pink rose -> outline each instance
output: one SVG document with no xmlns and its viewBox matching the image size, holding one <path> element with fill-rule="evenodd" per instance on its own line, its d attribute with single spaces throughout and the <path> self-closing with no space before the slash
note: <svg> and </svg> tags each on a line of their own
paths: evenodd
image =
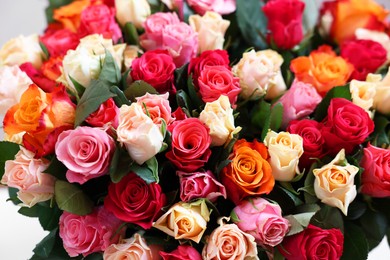
<svg viewBox="0 0 390 260">
<path fill-rule="evenodd" d="M 313 86 L 309 84 L 295 80 L 289 90 L 280 98 L 278 102 L 282 104 L 284 109 L 283 112 L 282 127 L 286 128 L 289 122 L 296 119 L 301 119 L 307 116 L 313 112 L 317 105 L 321 102 L 322 98 L 321 97 Z"/>
<path fill-rule="evenodd" d="M 67 52 L 67 51 L 71 49 L 75 49 L 79 43 L 79 36 L 75 33 L 67 29 L 63 29 L 57 30 L 50 29 L 45 32 L 45 34 L 40 37 L 40 39 L 47 49 L 51 57 L 64 56 Z"/>
<path fill-rule="evenodd" d="M 367 148 L 364 148 L 364 154 L 360 165 L 364 168 L 361 178 L 362 184 L 361 189 L 361 193 L 374 197 L 382 198 L 386 197 L 390 197 L 390 149 L 385 149 L 373 146 L 370 144 L 368 144 Z"/>
<path fill-rule="evenodd" d="M 144 96 L 136 98 L 138 103 L 141 105 L 145 105 L 150 117 L 153 121 L 153 123 L 160 126 L 162 122 L 163 119 L 167 125 L 171 124 L 174 120 L 174 117 L 173 119 L 171 113 L 171 109 L 168 98 L 170 94 L 166 93 L 162 95 L 158 95 L 146 93 Z"/>
<path fill-rule="evenodd" d="M 202 260 L 202 258 L 198 251 L 194 248 L 192 246 L 184 245 L 179 245 L 178 248 L 173 251 L 169 253 L 164 252 L 160 252 L 161 257 L 162 255 L 163 260 Z"/>
<path fill-rule="evenodd" d="M 198 198 L 208 198 L 211 202 L 215 202 L 220 195 L 226 198 L 226 190 L 224 186 L 219 182 L 215 178 L 211 171 L 207 170 L 209 171 L 201 172 L 188 173 L 179 171 L 177 173 L 180 179 L 180 199 L 186 202 Z"/>
<path fill-rule="evenodd" d="M 207 11 L 213 11 L 220 14 L 228 14 L 233 13 L 236 9 L 236 1 L 234 0 L 189 0 L 187 1 L 190 7 L 195 10 L 198 14 L 202 15 Z"/>
<path fill-rule="evenodd" d="M 99 108 L 94 112 L 89 115 L 89 116 L 85 121 L 90 125 L 95 127 L 99 127 L 108 126 L 110 125 L 116 129 L 118 126 L 119 109 L 112 98 L 110 98 L 99 106 Z"/>
<path fill-rule="evenodd" d="M 115 142 L 111 136 L 101 129 L 88 127 L 84 126 L 85 127 L 79 127 L 73 130 L 68 130 L 61 133 L 58 138 L 55 148 L 55 150 L 57 157 L 68 169 L 66 176 L 69 182 L 76 182 L 82 184 L 93 178 L 99 177 L 107 173 L 108 169 L 115 147 Z"/>
<path fill-rule="evenodd" d="M 281 209 L 279 205 L 271 203 L 262 198 L 258 197 L 251 200 L 252 201 L 245 200 L 233 209 L 239 220 L 236 224 L 243 231 L 255 237 L 256 241 L 259 245 L 273 247 L 282 242 L 289 229 L 289 224 L 288 220 L 284 219 L 281 214 Z"/>
<path fill-rule="evenodd" d="M 118 232 L 118 228 L 121 226 L 121 221 L 117 219 L 103 207 L 98 207 L 91 214 L 84 216 L 75 215 L 64 211 L 59 220 L 59 235 L 63 242 L 64 247 L 69 256 L 74 257 L 82 253 L 84 257 L 92 253 L 103 251 L 109 246 L 114 243 L 117 243 L 120 237 L 124 235 L 124 229 Z"/>
</svg>

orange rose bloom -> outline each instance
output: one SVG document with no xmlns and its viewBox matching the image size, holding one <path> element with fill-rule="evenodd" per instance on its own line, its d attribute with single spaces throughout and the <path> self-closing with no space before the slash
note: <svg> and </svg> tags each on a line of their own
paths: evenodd
<svg viewBox="0 0 390 260">
<path fill-rule="evenodd" d="M 63 57 L 62 56 L 58 56 L 56 57 L 50 57 L 49 60 L 45 61 L 41 67 L 41 70 L 44 76 L 51 80 L 56 81 L 61 75 L 61 70 Z"/>
<path fill-rule="evenodd" d="M 233 152 L 229 158 L 232 161 L 222 170 L 221 177 L 221 182 L 225 185 L 226 189 L 231 191 L 228 195 L 231 200 L 236 204 L 246 197 L 251 196 L 258 196 L 262 194 L 267 194 L 271 192 L 275 183 L 271 167 L 267 161 L 268 153 L 266 146 L 262 143 L 260 143 L 256 140 L 249 142 L 243 139 L 236 141 L 233 150 Z"/>
<path fill-rule="evenodd" d="M 327 45 L 321 45 L 318 49 L 311 52 L 309 56 L 301 56 L 291 61 L 290 69 L 295 75 L 298 80 L 312 85 L 316 88 L 318 93 L 323 96 L 333 87 L 338 86 L 345 85 L 354 69 L 353 65 L 340 56 L 337 56 L 335 52 Z"/>
</svg>

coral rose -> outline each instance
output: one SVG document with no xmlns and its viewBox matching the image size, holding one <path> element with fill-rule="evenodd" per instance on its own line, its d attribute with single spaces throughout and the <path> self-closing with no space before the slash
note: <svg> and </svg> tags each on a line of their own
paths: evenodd
<svg viewBox="0 0 390 260">
<path fill-rule="evenodd" d="M 73 32 L 77 32 L 78 27 L 79 29 L 80 21 L 80 17 L 83 10 L 91 4 L 91 0 L 78 0 L 72 2 L 67 5 L 65 5 L 55 9 L 53 14 L 53 18 L 60 23 L 63 27 L 64 28 L 68 29 Z"/>
<path fill-rule="evenodd" d="M 51 57 L 64 56 L 68 50 L 72 49 L 72 50 L 76 48 L 79 43 L 79 36 L 75 33 L 68 29 L 52 30 L 47 30 L 40 38 L 40 39 L 47 49 Z"/>
</svg>

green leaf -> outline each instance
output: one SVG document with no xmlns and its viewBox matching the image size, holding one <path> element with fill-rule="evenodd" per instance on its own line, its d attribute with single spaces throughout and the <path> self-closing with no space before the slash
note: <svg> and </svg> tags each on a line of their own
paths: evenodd
<svg viewBox="0 0 390 260">
<path fill-rule="evenodd" d="M 200 107 L 204 106 L 204 102 L 202 100 L 198 95 L 196 92 L 195 87 L 193 83 L 193 80 L 192 75 L 189 75 L 187 83 L 188 88 L 188 92 L 191 100 L 195 107 L 195 108 L 199 109 Z"/>
<path fill-rule="evenodd" d="M 232 222 L 237 223 L 241 221 L 234 210 L 232 210 L 230 216 Z"/>
<path fill-rule="evenodd" d="M 374 118 L 375 129 L 373 135 L 372 133 L 373 138 L 374 136 L 373 145 L 380 147 L 384 144 L 390 144 L 390 141 L 388 136 L 387 129 L 390 124 L 390 121 L 385 116 L 378 114 L 376 114 Z"/>
<path fill-rule="evenodd" d="M 330 90 L 322 100 L 315 110 L 314 114 L 314 118 L 315 120 L 320 122 L 321 121 L 326 117 L 328 112 L 327 111 L 331 101 L 331 99 L 336 98 L 344 98 L 348 100 L 351 100 L 351 95 L 349 87 L 349 83 L 348 85 L 335 87 Z"/>
<path fill-rule="evenodd" d="M 272 107 L 270 117 L 270 124 L 269 128 L 275 131 L 278 131 L 281 126 L 282 122 L 283 114 L 283 106 L 281 103 L 277 103 Z"/>
<path fill-rule="evenodd" d="M 5 141 L 1 141 L 0 144 L 0 180 L 3 176 L 5 171 L 5 162 L 8 160 L 14 160 L 16 154 L 19 152 L 20 148 L 18 144 L 10 142 Z"/>
<path fill-rule="evenodd" d="M 176 99 L 177 103 L 183 110 L 184 112 L 184 108 L 187 111 L 191 111 L 193 106 L 192 107 L 192 103 L 189 97 L 186 92 L 182 90 L 178 90 L 176 94 Z M 190 116 L 192 115 L 188 114 L 189 117 L 192 117 Z"/>
<path fill-rule="evenodd" d="M 39 242 L 33 250 L 34 253 L 39 256 L 41 257 L 48 258 L 53 249 L 55 243 L 56 237 L 56 235 L 58 231 L 58 227 L 54 229 L 53 229 L 43 240 Z"/>
<path fill-rule="evenodd" d="M 117 107 L 121 107 L 123 105 L 131 105 L 131 103 L 127 98 L 123 92 L 115 85 L 110 87 L 110 91 L 116 95 L 113 98 Z"/>
<path fill-rule="evenodd" d="M 48 231 L 52 230 L 57 227 L 58 227 L 59 219 L 62 213 L 62 211 L 56 206 L 50 207 L 40 206 L 39 209 L 39 221 L 43 229 Z"/>
<path fill-rule="evenodd" d="M 366 239 L 364 233 L 360 227 L 352 223 L 347 221 L 345 222 L 344 243 L 344 247 L 343 254 L 340 260 L 351 260 L 349 259 L 358 260 L 363 260 L 367 259 L 368 255 L 368 244 Z"/>
<path fill-rule="evenodd" d="M 139 36 L 136 28 L 133 23 L 129 22 L 127 22 L 124 27 L 124 30 L 123 28 L 125 42 L 129 45 L 138 45 L 139 43 Z"/>
<path fill-rule="evenodd" d="M 305 1 L 305 7 L 303 15 L 303 22 L 304 34 L 305 34 L 312 31 L 316 25 L 318 21 L 319 11 L 319 4 L 317 1 L 309 0 L 303 0 L 304 3 Z"/>
<path fill-rule="evenodd" d="M 103 260 L 103 254 L 101 253 L 94 253 L 89 255 L 86 257 L 82 259 L 84 260 Z"/>
<path fill-rule="evenodd" d="M 125 96 L 130 100 L 132 101 L 136 101 L 136 97 L 140 97 L 146 94 L 146 93 L 155 94 L 159 94 L 156 89 L 149 84 L 143 81 L 139 80 L 134 82 L 124 91 Z"/>
<path fill-rule="evenodd" d="M 128 82 L 127 82 L 129 75 L 131 71 L 131 67 L 127 69 L 123 74 L 119 85 L 121 89 L 123 89 L 124 90 L 128 88 Z"/>
<path fill-rule="evenodd" d="M 65 181 L 57 180 L 55 184 L 55 198 L 59 208 L 70 213 L 78 215 L 86 215 L 92 212 L 93 208 L 93 203 L 83 192 L 78 186 L 69 183 Z"/>
<path fill-rule="evenodd" d="M 72 76 L 68 75 L 77 92 L 77 95 L 78 98 L 82 96 L 85 91 L 85 87 L 75 80 Z M 76 94 L 76 93 L 72 93 L 75 94 Z"/>
<path fill-rule="evenodd" d="M 152 158 L 146 161 L 145 163 L 147 166 L 151 171 L 154 178 L 157 183 L 159 182 L 158 167 L 158 162 L 156 158 L 157 157 L 152 157 Z"/>
<path fill-rule="evenodd" d="M 344 233 L 344 224 L 342 215 L 339 209 L 337 208 L 331 207 L 327 205 L 322 205 L 322 208 L 318 211 L 316 213 L 311 220 L 311 223 L 314 225 L 324 229 L 338 228 L 339 229 Z"/>
<path fill-rule="evenodd" d="M 181 67 L 176 69 L 175 69 L 174 73 L 175 79 L 175 85 L 178 89 L 182 89 L 184 85 L 185 86 L 186 86 L 188 73 L 188 64 L 186 64 Z"/>
<path fill-rule="evenodd" d="M 299 222 L 293 215 L 288 215 L 283 217 L 288 220 L 290 225 L 290 227 L 289 231 L 286 236 L 289 236 L 297 234 L 303 231 L 304 229 L 304 228 Z"/>
<path fill-rule="evenodd" d="M 121 80 L 121 73 L 117 63 L 111 54 L 106 48 L 105 50 L 105 56 L 103 65 L 98 79 L 100 80 L 108 83 L 108 85 L 119 85 L 119 84 Z"/>
<path fill-rule="evenodd" d="M 293 193 L 285 188 L 281 186 L 278 186 L 280 190 L 284 192 L 294 203 L 295 206 L 298 206 L 303 204 L 303 203 L 296 194 Z"/>
<path fill-rule="evenodd" d="M 134 162 L 129 156 L 127 150 L 126 150 L 122 148 L 118 145 L 114 153 L 113 158 L 110 165 L 109 171 L 110 177 L 112 182 L 117 183 L 125 176 L 130 172 L 131 172 L 131 167 Z"/>
<path fill-rule="evenodd" d="M 134 163 L 130 168 L 130 171 L 134 172 L 136 174 L 140 177 L 148 184 L 155 182 L 156 182 L 155 176 L 154 175 L 152 171 L 148 167 L 137 165 L 139 164 Z"/>
<path fill-rule="evenodd" d="M 44 44 L 44 43 L 40 41 L 39 44 L 41 48 L 43 53 L 44 53 L 44 57 L 42 57 L 46 60 L 49 59 L 50 55 L 47 48 Z"/>
<path fill-rule="evenodd" d="M 17 205 L 21 203 L 23 203 L 18 199 L 17 194 L 19 190 L 15 188 L 9 187 L 8 188 L 9 199 L 6 200 L 8 201 L 12 201 L 13 204 Z"/>
<path fill-rule="evenodd" d="M 262 128 L 261 141 L 263 141 L 268 132 L 270 128 L 270 124 L 271 106 L 269 103 L 264 100 L 261 100 L 259 104 L 255 109 L 255 111 L 252 117 L 251 123 L 256 126 L 260 128 Z"/>
<path fill-rule="evenodd" d="M 362 229 L 366 235 L 367 241 L 368 239 L 369 248 L 370 250 L 377 246 L 383 239 L 386 233 L 386 231 L 388 227 L 388 222 L 386 217 L 383 213 L 379 212 L 375 212 L 370 210 L 367 210 L 360 219 L 360 224 Z"/>
<path fill-rule="evenodd" d="M 45 171 L 45 173 L 49 174 L 55 177 L 60 180 L 66 180 L 66 173 L 68 169 L 67 168 L 62 162 L 58 160 L 56 156 L 52 156 L 54 157 L 52 158 L 48 168 Z"/>
<path fill-rule="evenodd" d="M 37 205 L 34 206 L 30 208 L 28 207 L 21 207 L 18 211 L 19 214 L 29 217 L 38 217 L 39 215 L 39 211 L 40 207 Z"/>
</svg>

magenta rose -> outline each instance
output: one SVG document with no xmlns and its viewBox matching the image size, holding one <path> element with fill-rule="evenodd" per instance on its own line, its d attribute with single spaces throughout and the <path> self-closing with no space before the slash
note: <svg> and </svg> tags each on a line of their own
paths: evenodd
<svg viewBox="0 0 390 260">
<path fill-rule="evenodd" d="M 197 13 L 201 15 L 203 15 L 208 11 L 212 11 L 220 14 L 222 14 L 220 15 L 233 13 L 236 9 L 236 1 L 234 0 L 187 0 L 189 6 Z"/>
<path fill-rule="evenodd" d="M 130 223 L 136 224 L 145 229 L 151 228 L 154 220 L 162 214 L 161 208 L 166 204 L 166 197 L 159 184 L 155 183 L 147 184 L 144 180 L 134 173 L 130 173 L 124 177 L 117 183 L 111 183 L 108 189 L 108 194 L 104 202 L 105 207 L 117 217 L 117 218 Z"/>
<path fill-rule="evenodd" d="M 331 155 L 336 155 L 344 147 L 346 154 L 350 154 L 357 145 L 362 144 L 365 140 L 374 130 L 374 125 L 373 121 L 365 110 L 349 101 L 342 98 L 333 98 L 330 103 L 327 116 L 324 120 L 324 126 L 322 132 L 328 150 Z"/>
<path fill-rule="evenodd" d="M 107 173 L 115 148 L 115 142 L 111 136 L 101 129 L 83 126 L 75 129 L 62 132 L 59 136 L 55 148 L 56 156 L 68 169 L 66 176 L 69 182 L 76 182 L 82 184 L 91 179 L 99 177 Z"/>
<path fill-rule="evenodd" d="M 176 121 L 168 128 L 171 133 L 171 137 L 172 141 L 171 146 L 172 146 L 171 150 L 166 153 L 166 156 L 179 170 L 187 172 L 193 172 L 202 167 L 203 167 L 208 160 L 211 154 L 210 146 L 211 144 L 211 138 L 209 134 L 209 130 L 198 118 L 190 118 L 180 121 Z"/>
<path fill-rule="evenodd" d="M 167 51 L 163 50 L 146 51 L 141 57 L 133 60 L 131 68 L 132 68 L 130 75 L 131 75 L 132 80 L 142 80 L 148 83 L 154 87 L 159 93 L 164 93 L 175 90 L 173 83 L 174 79 L 174 72 L 176 68 L 172 58 Z"/>
<path fill-rule="evenodd" d="M 339 229 L 322 229 L 310 224 L 304 231 L 292 236 L 289 236 L 284 239 L 279 249 L 283 256 L 290 260 L 315 259 L 320 259 L 335 260 L 340 259 L 343 252 L 344 237 L 342 233 Z"/>
<path fill-rule="evenodd" d="M 364 148 L 364 154 L 360 166 L 364 168 L 364 171 L 361 176 L 361 180 L 362 184 L 361 189 L 361 193 L 374 197 L 382 198 L 386 197 L 390 197 L 390 149 L 385 149 L 373 146 L 370 144 L 368 144 L 367 148 Z"/>
<path fill-rule="evenodd" d="M 57 82 L 48 78 L 44 75 L 42 71 L 35 68 L 32 63 L 28 62 L 24 63 L 19 66 L 20 70 L 21 70 L 26 73 L 29 78 L 40 88 L 47 93 L 49 93 L 53 92 L 56 87 L 59 86 Z"/>
<path fill-rule="evenodd" d="M 177 175 L 179 176 L 180 180 L 180 199 L 185 202 L 191 201 L 191 200 L 199 198 L 208 198 L 211 202 L 215 202 L 220 195 L 226 198 L 226 191 L 225 187 L 221 183 L 217 181 L 211 171 L 207 170 L 209 171 L 204 171 L 189 173 L 177 171 Z"/>
<path fill-rule="evenodd" d="M 267 27 L 269 34 L 267 35 L 267 39 L 269 43 L 274 43 L 278 48 L 285 49 L 291 49 L 295 46 L 300 43 L 303 38 L 303 29 L 302 20 L 305 3 L 299 0 L 271 0 L 266 3 L 263 7 L 264 13 L 268 20 Z"/>
<path fill-rule="evenodd" d="M 74 33 L 67 29 L 63 29 L 57 30 L 49 29 L 43 34 L 45 35 L 40 36 L 40 41 L 44 44 L 48 51 L 51 57 L 64 56 L 67 52 L 67 51 L 71 49 L 75 49 L 79 43 L 79 36 L 75 33 Z"/>
<path fill-rule="evenodd" d="M 91 113 L 85 121 L 90 125 L 96 127 L 111 126 L 115 128 L 115 130 L 118 126 L 119 109 L 112 98 L 110 98 L 99 106 L 99 107 L 95 112 Z"/>
<path fill-rule="evenodd" d="M 258 244 L 264 247 L 269 246 L 273 247 L 282 242 L 289 229 L 289 224 L 288 220 L 283 218 L 281 213 L 281 209 L 279 205 L 271 203 L 262 198 L 258 197 L 250 200 L 252 201 L 245 200 L 233 209 L 234 212 L 238 218 L 237 226 L 244 232 L 253 236 Z"/>
<path fill-rule="evenodd" d="M 234 106 L 237 100 L 238 95 L 241 90 L 238 77 L 234 77 L 232 72 L 224 66 L 221 65 L 217 66 L 207 66 L 202 70 L 198 79 L 199 88 L 199 92 L 203 101 L 206 102 L 212 102 L 218 99 L 222 94 L 228 97 L 231 104 Z"/>
<path fill-rule="evenodd" d="M 284 109 L 283 110 L 282 127 L 286 128 L 289 122 L 296 119 L 301 119 L 311 114 L 322 99 L 313 86 L 296 80 L 293 83 L 289 90 L 280 98 L 278 102 L 282 104 Z"/>
<path fill-rule="evenodd" d="M 120 237 L 124 235 L 125 230 L 123 229 L 119 230 L 122 222 L 109 212 L 103 207 L 98 207 L 91 214 L 83 216 L 72 214 L 64 211 L 59 220 L 59 235 L 62 239 L 64 248 L 70 257 L 75 257 L 82 253 L 84 257 L 92 253 L 104 251 L 109 245 L 117 243 Z"/>
<path fill-rule="evenodd" d="M 202 260 L 202 258 L 200 254 L 196 249 L 191 246 L 185 245 L 180 245 L 173 251 L 169 253 L 160 251 L 160 254 L 163 260 Z"/>
</svg>

